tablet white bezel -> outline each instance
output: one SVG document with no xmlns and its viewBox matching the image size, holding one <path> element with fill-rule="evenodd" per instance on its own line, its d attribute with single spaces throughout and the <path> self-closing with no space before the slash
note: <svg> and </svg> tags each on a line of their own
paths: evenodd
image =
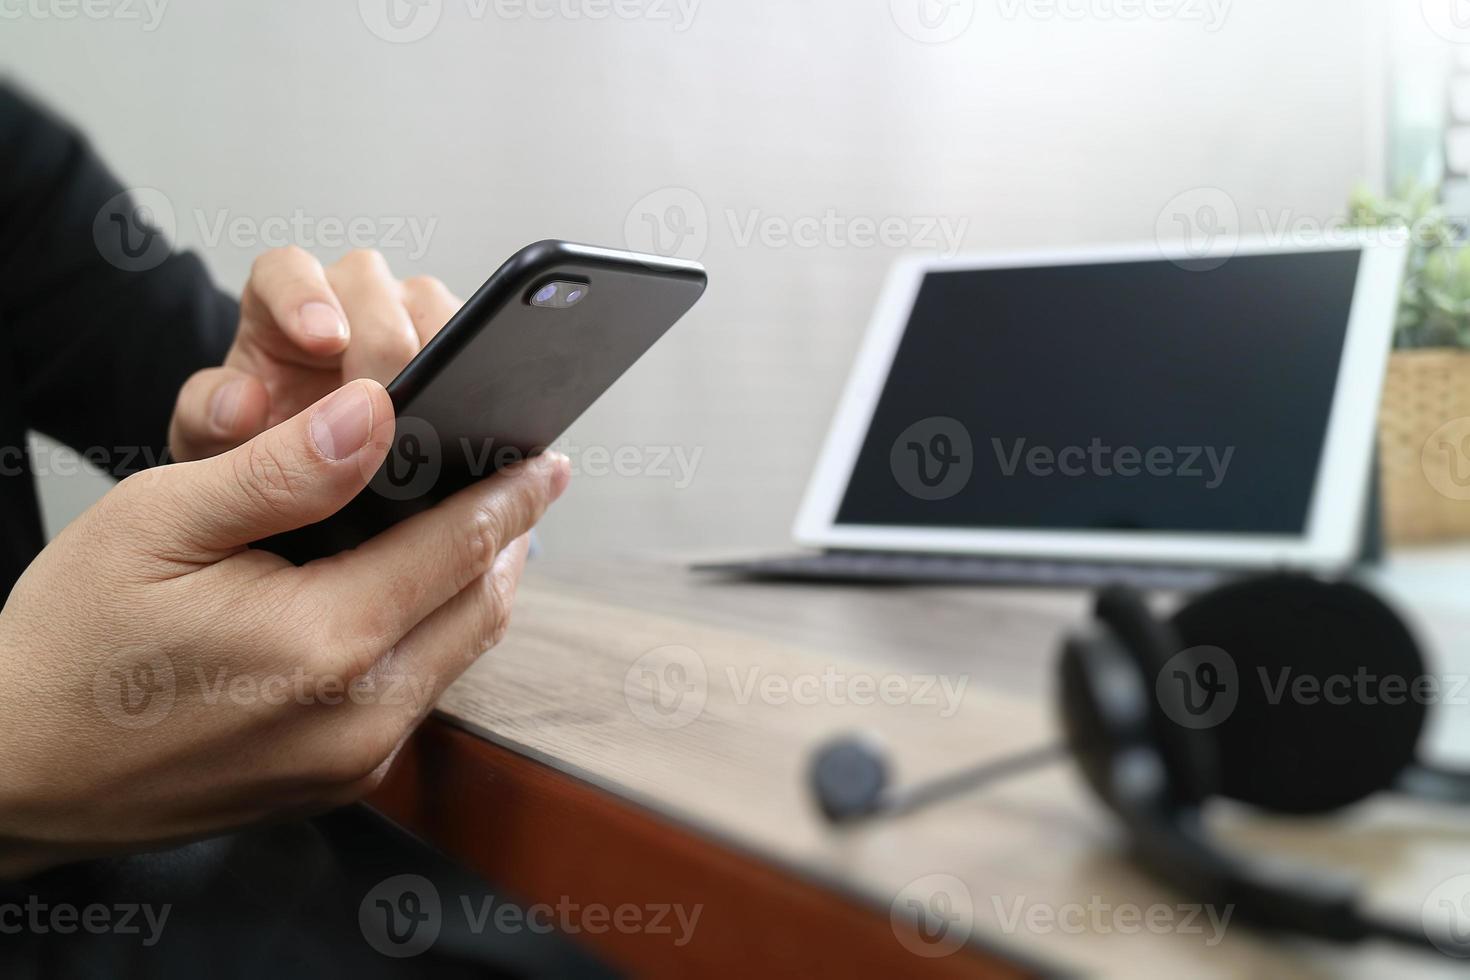
<svg viewBox="0 0 1470 980">
<path fill-rule="evenodd" d="M 1395 241 L 1343 235 L 1330 242 L 1284 244 L 1260 238 L 1228 239 L 1201 253 L 1146 244 L 942 257 L 914 256 L 898 260 L 887 279 L 793 528 L 798 543 L 817 547 L 1222 566 L 1278 567 L 1329 570 L 1348 566 L 1357 554 L 1369 480 L 1378 406 L 1407 248 Z M 836 515 L 925 274 L 932 271 L 973 270 L 1147 261 L 1199 262 L 1236 256 L 1361 249 L 1362 253 L 1325 442 L 1304 535 L 1259 535 L 988 528 L 836 525 Z"/>
</svg>

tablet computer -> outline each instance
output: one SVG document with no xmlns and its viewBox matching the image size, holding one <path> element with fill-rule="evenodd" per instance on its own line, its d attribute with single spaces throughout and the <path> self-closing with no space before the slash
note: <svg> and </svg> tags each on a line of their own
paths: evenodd
<svg viewBox="0 0 1470 980">
<path fill-rule="evenodd" d="M 799 513 L 794 532 L 800 543 L 829 549 L 994 555 L 1067 560 L 1329 570 L 1349 565 L 1359 548 L 1379 401 L 1407 249 L 1393 240 L 1339 236 L 1339 240 L 1306 244 L 1227 239 L 1211 250 L 1172 252 L 1155 244 L 942 258 L 919 256 L 899 261 L 886 283 Z"/>
</svg>

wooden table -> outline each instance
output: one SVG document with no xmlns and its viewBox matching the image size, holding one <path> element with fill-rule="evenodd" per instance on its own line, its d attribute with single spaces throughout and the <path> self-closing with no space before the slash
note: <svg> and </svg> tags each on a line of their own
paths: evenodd
<svg viewBox="0 0 1470 980">
<path fill-rule="evenodd" d="M 805 790 L 804 772 L 812 747 L 836 734 L 865 730 L 883 738 L 905 782 L 1056 739 L 1049 694 L 1057 637 L 1087 609 L 1082 593 L 1015 589 L 826 587 L 742 583 L 699 578 L 671 564 L 543 562 L 527 574 L 509 639 L 459 680 L 403 754 L 373 805 L 526 903 L 575 904 L 588 927 L 577 935 L 613 963 L 638 975 L 1005 976 L 1056 971 L 1137 976 L 1462 976 L 1461 964 L 1373 945 L 1344 950 L 1186 918 L 1185 898 L 1162 891 L 1120 856 L 1117 831 L 1067 765 L 1056 765 L 902 818 L 836 832 L 819 819 Z M 1255 847 L 1362 871 L 1376 907 L 1416 923 L 1428 889 L 1457 870 L 1470 870 L 1470 831 L 1452 815 L 1383 800 L 1334 821 L 1274 822 L 1221 812 L 1220 830 Z M 689 941 L 672 931 L 608 926 L 608 911 L 624 905 L 700 910 Z M 1433 632 L 1454 638 L 1470 621 L 1446 590 L 1431 603 Z M 1441 728 L 1441 740 L 1465 747 L 1463 728 Z M 1442 569 L 1419 565 L 1426 582 L 1440 582 Z"/>
</svg>

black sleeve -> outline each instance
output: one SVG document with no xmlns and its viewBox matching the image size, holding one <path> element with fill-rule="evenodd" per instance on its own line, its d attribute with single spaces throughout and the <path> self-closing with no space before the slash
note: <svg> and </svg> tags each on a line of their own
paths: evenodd
<svg viewBox="0 0 1470 980">
<path fill-rule="evenodd" d="M 12 90 L 0 85 L 0 338 L 14 390 L 6 400 L 21 413 L 20 423 L 81 451 L 97 450 L 117 477 L 159 461 L 166 444 L 168 423 L 179 388 L 193 371 L 222 362 L 238 322 L 236 301 L 215 288 L 201 262 L 193 255 L 172 253 L 165 238 L 146 225 L 148 201 L 168 203 L 152 191 L 130 198 L 78 134 Z"/>
</svg>

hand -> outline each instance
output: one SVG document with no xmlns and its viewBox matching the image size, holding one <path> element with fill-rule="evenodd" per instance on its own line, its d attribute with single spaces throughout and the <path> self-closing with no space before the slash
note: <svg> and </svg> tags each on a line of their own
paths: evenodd
<svg viewBox="0 0 1470 980">
<path fill-rule="evenodd" d="M 356 495 L 381 463 L 394 427 L 391 401 L 379 383 L 360 379 L 233 451 L 209 459 L 154 468 L 123 481 L 62 532 L 23 574 L 0 616 L 0 874 L 25 874 L 59 861 L 207 835 L 263 819 L 323 809 L 357 799 L 376 785 L 398 748 L 452 680 L 503 635 L 526 554 L 526 534 L 570 479 L 566 457 L 550 454 L 513 466 L 344 554 L 298 567 L 244 544 L 323 519 Z"/>
<path fill-rule="evenodd" d="M 197 460 L 223 452 L 292 416 L 346 382 L 364 377 L 387 385 L 463 304 L 439 280 L 426 276 L 397 281 L 380 252 L 356 250 L 328 268 L 303 249 L 291 247 L 266 252 L 257 259 L 243 293 L 238 333 L 222 367 L 203 370 L 193 375 L 180 391 L 169 433 L 170 449 L 175 460 Z"/>
</svg>

